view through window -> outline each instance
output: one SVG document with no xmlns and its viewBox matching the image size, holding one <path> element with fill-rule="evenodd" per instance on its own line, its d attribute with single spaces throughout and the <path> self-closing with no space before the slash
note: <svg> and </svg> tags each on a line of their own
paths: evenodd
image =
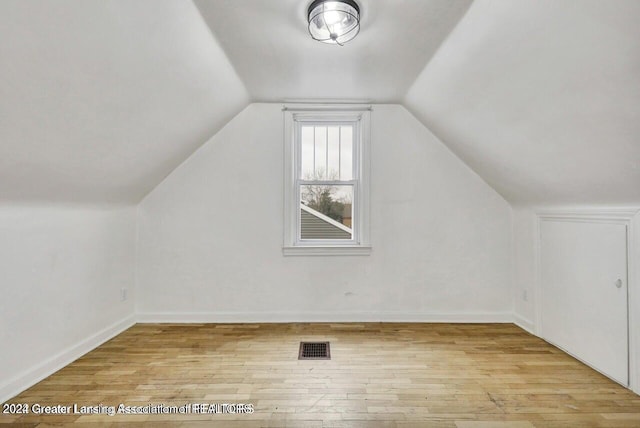
<svg viewBox="0 0 640 428">
<path fill-rule="evenodd" d="M 354 240 L 354 203 L 357 190 L 357 180 L 354 180 L 354 123 L 333 123 L 331 124 L 301 124 L 299 135 L 299 173 L 298 182 L 300 203 L 299 240 Z"/>
</svg>

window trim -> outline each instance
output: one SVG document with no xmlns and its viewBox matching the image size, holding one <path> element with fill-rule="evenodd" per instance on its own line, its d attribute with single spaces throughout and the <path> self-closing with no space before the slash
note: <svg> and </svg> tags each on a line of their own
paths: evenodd
<svg viewBox="0 0 640 428">
<path fill-rule="evenodd" d="M 371 251 L 369 236 L 369 203 L 370 157 L 369 153 L 370 139 L 370 117 L 371 105 L 323 104 L 321 105 L 287 105 L 283 106 L 284 118 L 284 236 L 283 255 L 368 255 Z M 301 151 L 298 147 L 300 141 L 299 134 L 302 123 L 330 124 L 334 122 L 354 122 L 354 163 L 353 180 L 341 182 L 353 186 L 354 197 L 353 210 L 354 223 L 352 240 L 300 240 L 298 234 L 300 217 L 299 210 L 300 198 L 299 189 L 300 181 Z"/>
</svg>

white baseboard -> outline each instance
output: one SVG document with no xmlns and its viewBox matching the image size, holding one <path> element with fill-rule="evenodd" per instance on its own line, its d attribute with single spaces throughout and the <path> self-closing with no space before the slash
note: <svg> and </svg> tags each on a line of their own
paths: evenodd
<svg viewBox="0 0 640 428">
<path fill-rule="evenodd" d="M 131 315 L 111 325 L 82 341 L 66 349 L 37 365 L 21 373 L 0 385 L 0 403 L 3 403 L 45 378 L 59 370 L 130 327 L 135 324 L 136 319 L 135 315 Z"/>
<path fill-rule="evenodd" d="M 137 320 L 141 323 L 274 323 L 297 322 L 429 322 L 434 323 L 438 322 L 449 323 L 514 323 L 513 313 L 433 313 L 411 312 L 366 312 L 154 312 L 138 313 Z"/>
<path fill-rule="evenodd" d="M 535 332 L 535 327 L 533 323 L 529 320 L 515 313 L 512 315 L 514 324 L 518 326 L 531 334 L 536 335 Z"/>
</svg>

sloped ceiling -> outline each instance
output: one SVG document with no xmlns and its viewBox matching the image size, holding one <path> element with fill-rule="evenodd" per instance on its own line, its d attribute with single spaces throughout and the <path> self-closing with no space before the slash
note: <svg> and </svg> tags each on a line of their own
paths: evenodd
<svg viewBox="0 0 640 428">
<path fill-rule="evenodd" d="M 457 154 L 507 199 L 516 204 L 640 204 L 640 2 L 636 0 L 527 0 L 509 1 L 475 0 L 468 12 L 419 77 L 406 96 L 405 104 Z"/>
<path fill-rule="evenodd" d="M 319 43 L 310 38 L 306 24 L 306 10 L 311 0 L 194 0 L 213 32 L 224 48 L 255 101 L 280 101 L 290 99 L 309 99 L 370 100 L 376 102 L 399 102 L 411 84 L 470 5 L 471 0 L 358 0 L 362 11 L 362 27 L 359 35 L 343 47 Z"/>
<path fill-rule="evenodd" d="M 82 202 L 137 202 L 183 160 L 248 103 L 247 91 L 192 2 L 176 0 L 81 0 L 32 1 L 2 0 L 0 9 L 0 200 L 48 200 Z"/>
<path fill-rule="evenodd" d="M 308 2 L 293 0 L 195 0 L 61 0 L 46 2 L 3 0 L 0 6 L 0 199 L 135 203 L 249 102 L 312 99 L 366 100 L 376 102 L 403 102 L 412 112 L 505 198 L 516 204 L 571 203 L 640 204 L 640 9 L 638 0 L 474 0 L 421 0 L 358 0 L 363 9 L 362 34 L 342 48 L 313 42 L 306 31 L 305 12 Z"/>
</svg>

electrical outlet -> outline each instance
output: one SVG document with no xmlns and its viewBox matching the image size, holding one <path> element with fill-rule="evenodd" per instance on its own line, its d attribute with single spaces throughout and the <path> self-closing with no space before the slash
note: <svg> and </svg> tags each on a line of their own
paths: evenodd
<svg viewBox="0 0 640 428">
<path fill-rule="evenodd" d="M 526 289 L 522 291 L 524 292 L 523 293 L 522 297 L 524 301 L 528 301 L 528 293 Z"/>
<path fill-rule="evenodd" d="M 120 293 L 120 300 L 124 302 L 125 301 L 127 300 L 127 288 L 121 288 Z"/>
</svg>

